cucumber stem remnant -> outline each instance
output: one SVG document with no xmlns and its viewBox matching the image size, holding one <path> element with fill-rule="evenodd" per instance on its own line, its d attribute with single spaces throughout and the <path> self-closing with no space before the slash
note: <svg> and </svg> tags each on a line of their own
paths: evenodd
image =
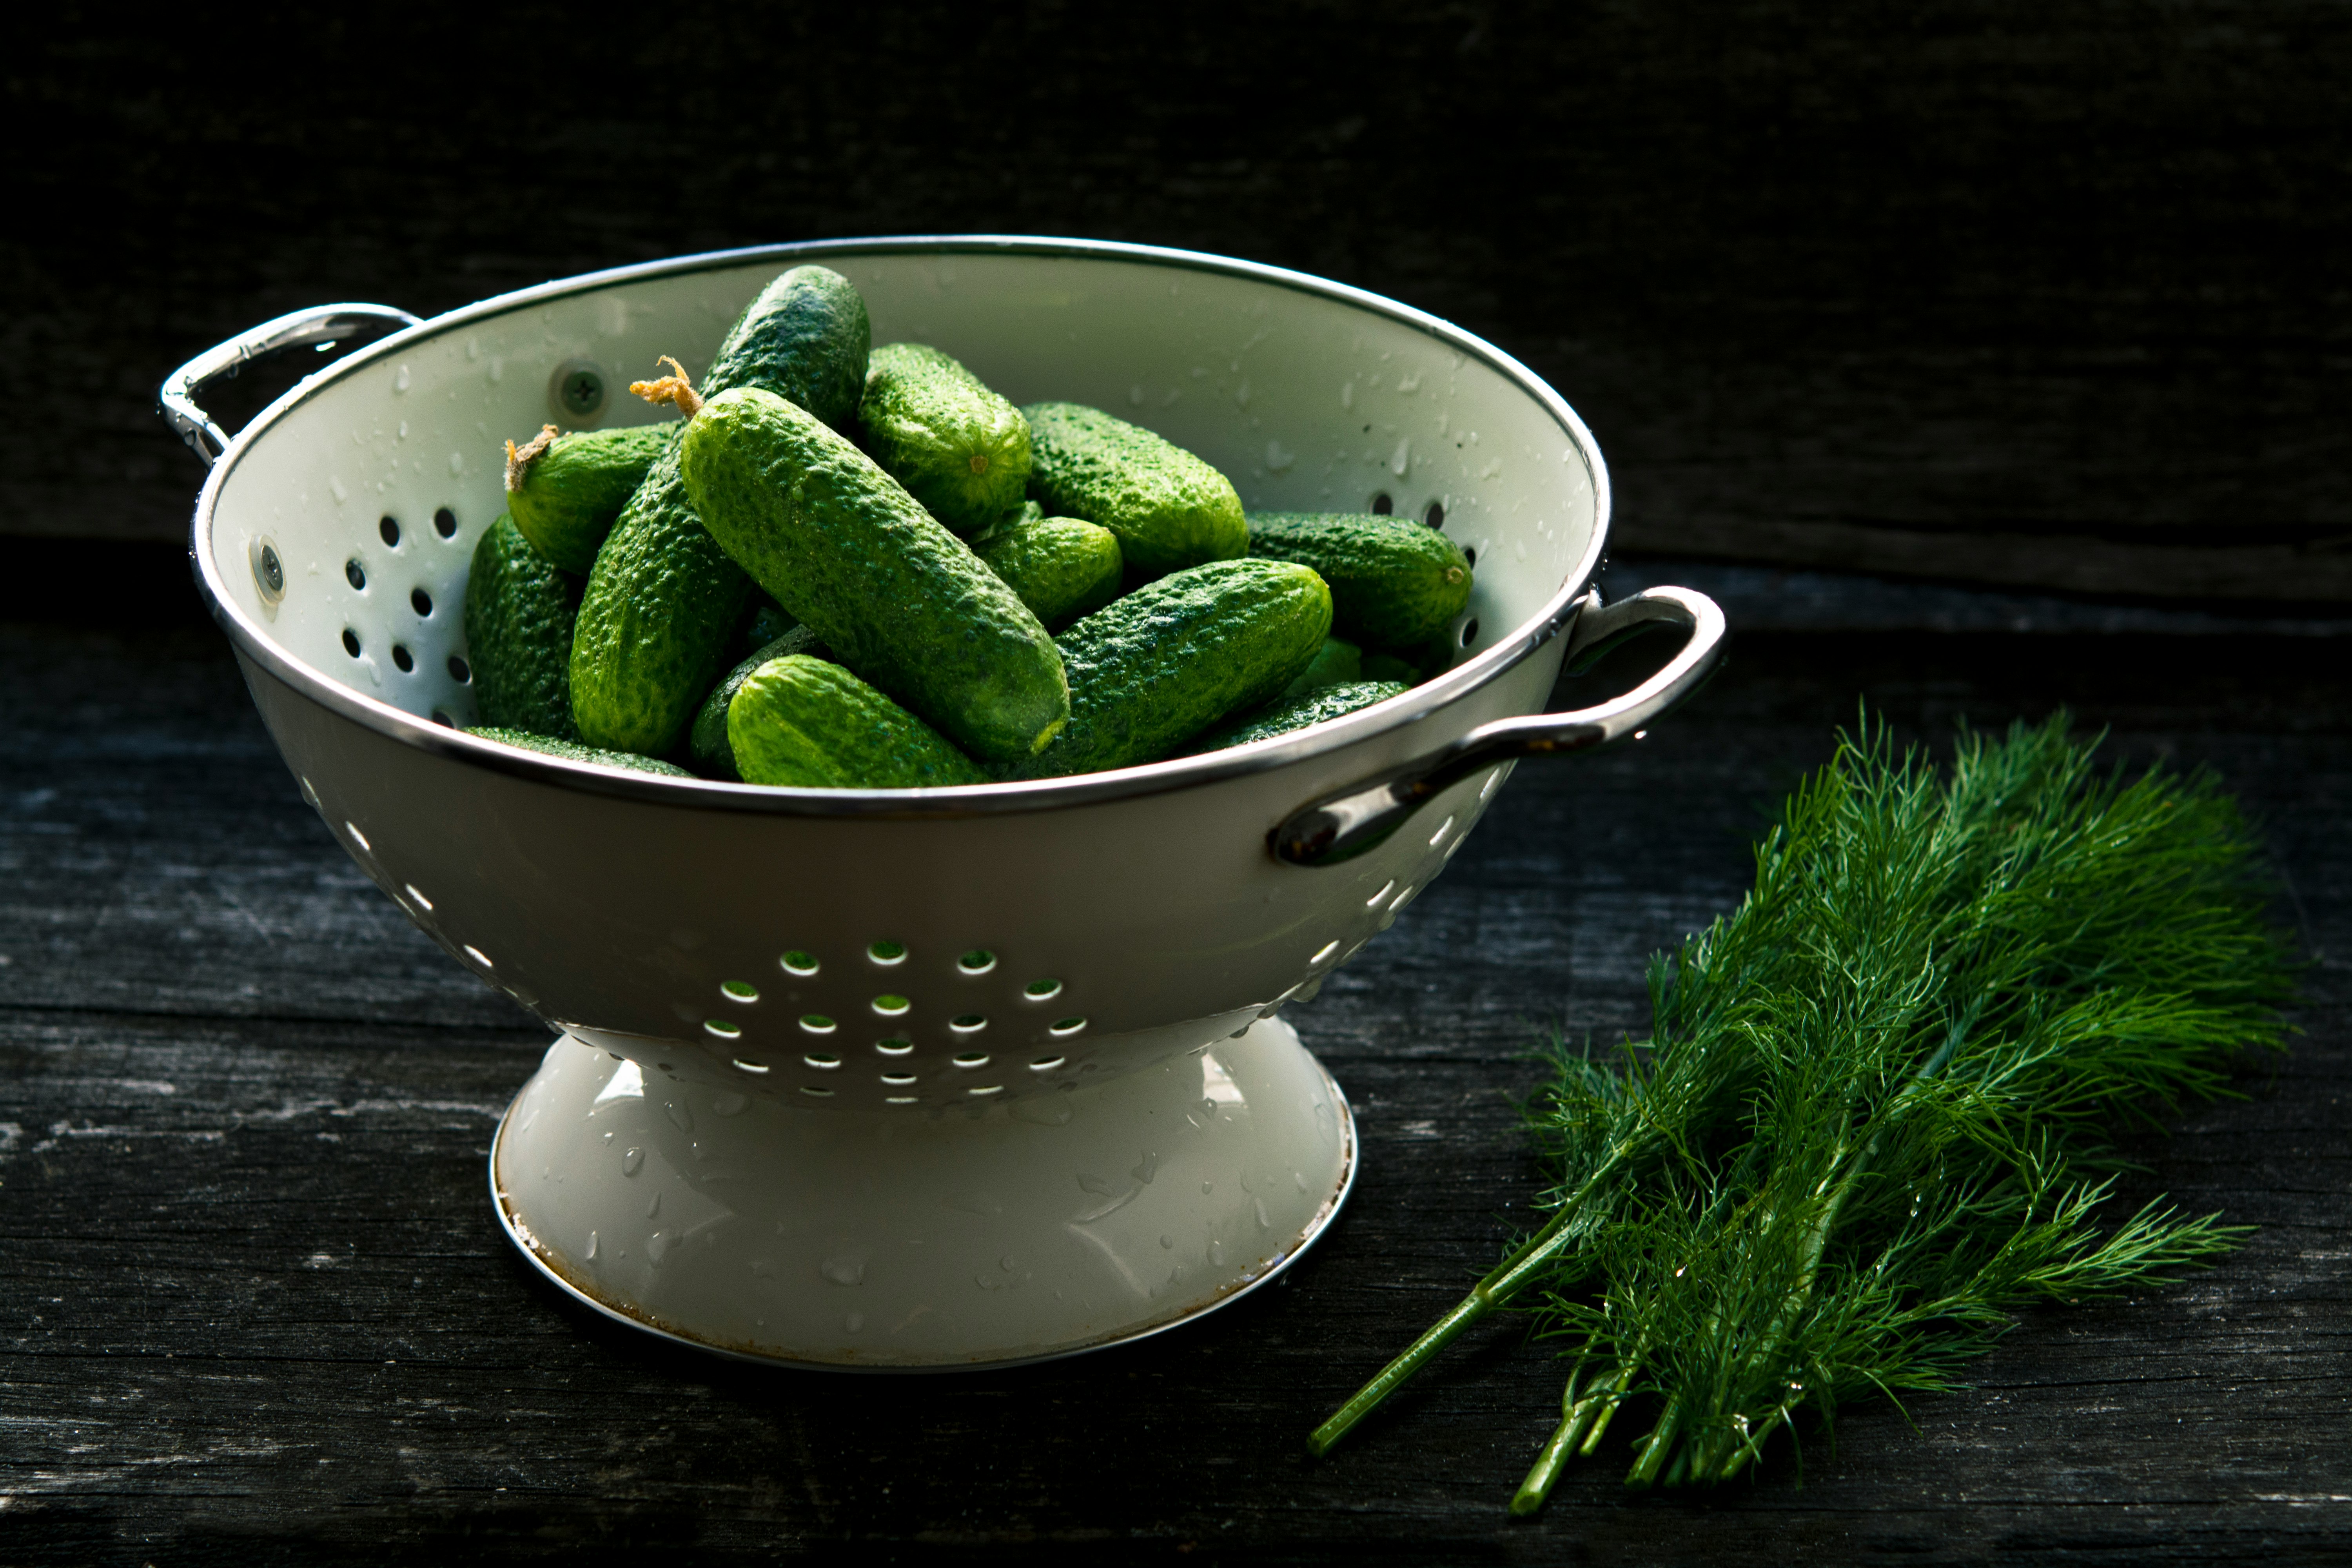
<svg viewBox="0 0 2352 1568">
<path fill-rule="evenodd" d="M 558 436 L 558 427 L 552 424 L 545 424 L 539 434 L 519 449 L 511 438 L 506 442 L 505 489 L 510 493 L 521 490 L 531 462 L 547 450 Z"/>
<path fill-rule="evenodd" d="M 630 393 L 654 404 L 671 403 L 687 417 L 690 418 L 702 407 L 703 400 L 695 391 L 684 367 L 673 356 L 662 355 L 656 363 L 668 366 L 673 374 L 650 381 L 630 383 Z"/>
</svg>

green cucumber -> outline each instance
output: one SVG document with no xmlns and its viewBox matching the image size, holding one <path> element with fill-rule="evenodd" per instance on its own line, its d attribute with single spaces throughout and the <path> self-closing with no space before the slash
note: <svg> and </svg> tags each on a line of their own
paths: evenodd
<svg viewBox="0 0 2352 1568">
<path fill-rule="evenodd" d="M 486 726 L 468 729 L 467 734 L 560 758 L 650 773 L 686 778 L 695 777 L 688 770 L 657 759 L 632 752 L 596 748 L 511 728 Z"/>
<path fill-rule="evenodd" d="M 741 387 L 710 399 L 690 421 L 680 447 L 686 482 L 709 531 L 745 569 L 824 641 L 842 663 L 979 757 L 998 762 L 1029 756 L 1045 745 L 1068 720 L 1069 699 L 1060 655 L 1037 617 L 971 551 L 856 447 L 792 402 L 764 391 Z"/>
<path fill-rule="evenodd" d="M 822 646 L 809 627 L 796 625 L 740 662 L 712 690 L 697 713 L 688 730 L 688 754 L 694 770 L 703 776 L 740 782 L 741 778 L 728 737 L 728 705 L 745 681 L 761 665 L 793 654 L 823 658 Z"/>
<path fill-rule="evenodd" d="M 1256 707 L 1282 689 L 1313 660 L 1328 635 L 1330 618 L 1329 591 L 1310 569 L 1286 563 L 1239 560 L 1206 563 L 1162 577 L 1076 624 L 1058 639 L 1073 693 L 1070 722 L 1056 742 L 1007 775 L 1037 779 L 1153 763 L 1229 713 Z"/>
<path fill-rule="evenodd" d="M 1257 512 L 1248 515 L 1249 552 L 1253 557 L 1289 561 L 1313 567 L 1331 587 L 1337 634 L 1364 645 L 1412 654 L 1444 635 L 1465 606 L 1473 587 L 1473 570 L 1459 547 L 1440 531 L 1410 520 L 1387 515 Z"/>
<path fill-rule="evenodd" d="M 969 538 L 1020 503 L 1029 477 L 1031 441 L 1028 426 L 1018 408 L 983 384 L 955 359 L 928 345 L 902 342 L 875 348 L 870 357 L 859 414 L 865 451 L 952 532 Z"/>
<path fill-rule="evenodd" d="M 1241 504 L 1232 483 L 1213 466 L 1153 433 L 1083 405 L 1042 402 L 1024 409 L 1033 435 L 1030 492 L 1048 514 L 1082 518 L 1117 534 L 1128 570 L 1148 579 L 1210 561 L 1238 558 L 1248 553 L 1249 533 Z"/>
<path fill-rule="evenodd" d="M 480 538 L 472 555 L 464 604 L 467 656 L 477 716 L 486 723 L 566 740 L 578 738 L 572 721 L 568 668 L 582 584 L 538 552 L 509 516 L 502 514 Z"/>
<path fill-rule="evenodd" d="M 615 750 L 667 752 L 726 663 L 729 642 L 752 588 L 751 580 L 705 531 L 687 493 L 673 445 L 657 459 L 601 548 L 583 600 L 571 662 L 573 715 L 583 739 Z M 863 384 L 870 332 L 865 304 L 845 279 L 820 266 L 793 268 L 770 284 L 730 330 L 704 383 L 705 396 L 739 385 L 754 385 L 792 402 L 836 427 L 852 421 Z"/>
<path fill-rule="evenodd" d="M 1214 728 L 1184 747 L 1179 755 L 1191 755 L 1243 745 L 1335 719 L 1407 691 L 1410 687 L 1397 681 L 1357 681 L 1323 687 L 1293 699 L 1280 700 L 1269 708 L 1244 714 Z"/>
<path fill-rule="evenodd" d="M 1049 630 L 1055 630 L 1107 605 L 1118 594 L 1123 576 L 1123 560 L 1118 538 L 1108 531 L 1076 518 L 1029 518 L 1017 512 L 971 542 L 975 554 L 1013 590 Z"/>
<path fill-rule="evenodd" d="M 1279 705 L 1319 689 L 1359 681 L 1366 679 L 1362 670 L 1363 656 L 1360 647 L 1340 638 L 1328 637 L 1313 660 L 1274 700 Z"/>
<path fill-rule="evenodd" d="M 751 674 L 726 709 L 729 744 L 746 782 L 799 787 L 898 789 L 988 783 L 985 773 L 938 731 L 839 665 L 801 655 L 768 660 Z"/>
<path fill-rule="evenodd" d="M 507 475 L 507 505 L 516 525 L 543 555 L 567 572 L 584 576 L 593 567 L 599 545 L 662 451 L 676 440 L 683 425 L 672 423 L 541 437 L 517 452 L 510 442 Z"/>
<path fill-rule="evenodd" d="M 730 661 L 738 663 L 778 639 L 799 625 L 797 619 L 782 608 L 765 592 L 755 587 L 752 601 L 737 627 L 730 644 Z"/>
</svg>

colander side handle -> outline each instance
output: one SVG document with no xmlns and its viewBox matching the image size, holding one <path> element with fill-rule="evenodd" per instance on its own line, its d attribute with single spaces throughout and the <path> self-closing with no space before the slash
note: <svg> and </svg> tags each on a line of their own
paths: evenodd
<svg viewBox="0 0 2352 1568">
<path fill-rule="evenodd" d="M 1656 625 L 1686 626 L 1689 636 L 1675 658 L 1639 687 L 1606 703 L 1573 711 L 1514 718 L 1481 725 L 1438 752 L 1306 806 L 1279 824 L 1269 835 L 1270 851 L 1283 863 L 1309 868 L 1337 864 L 1373 848 L 1402 826 L 1422 805 L 1461 780 L 1498 763 L 1521 757 L 1580 752 L 1633 736 L 1702 685 L 1719 659 L 1727 630 L 1724 616 L 1714 601 L 1692 590 L 1662 585 L 1603 606 L 1596 591 L 1578 602 L 1564 662 L 1572 669 L 1623 638 Z"/>
<path fill-rule="evenodd" d="M 194 400 L 207 384 L 224 375 L 235 375 L 245 364 L 292 348 L 336 342 L 373 326 L 390 323 L 402 327 L 415 326 L 421 319 L 402 310 L 373 303 L 345 302 L 298 310 L 260 324 L 195 356 L 165 378 L 159 394 L 159 413 L 209 468 L 233 439 Z"/>
</svg>

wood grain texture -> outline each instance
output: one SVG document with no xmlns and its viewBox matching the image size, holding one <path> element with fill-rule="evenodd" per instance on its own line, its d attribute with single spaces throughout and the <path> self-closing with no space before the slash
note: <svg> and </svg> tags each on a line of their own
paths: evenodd
<svg viewBox="0 0 2352 1568">
<path fill-rule="evenodd" d="M 1199 1325 L 1125 1350 L 1003 1375 L 863 1379 L 752 1370 L 667 1350 L 574 1309 L 516 1258 L 493 1223 L 482 1173 L 493 1118 L 536 1062 L 546 1031 L 442 956 L 343 859 L 269 749 L 217 633 L 168 617 L 137 634 L 17 621 L 0 633 L 0 1561 L 60 1563 L 544 1560 L 617 1546 L 731 1560 L 1785 1563 L 1895 1554 L 1926 1564 L 2340 1561 L 2352 1545 L 2352 726 L 2339 683 L 2298 638 L 1874 632 L 1747 636 L 1724 677 L 1640 745 L 1517 773 L 1445 876 L 1293 1018 L 1351 1096 L 1364 1137 L 1363 1177 L 1342 1221 L 1284 1282 Z M 2212 764 L 2263 820 L 2313 970 L 2295 1047 L 2165 1137 L 2137 1139 L 2132 1195 L 2158 1193 L 2262 1226 L 2243 1251 L 2182 1286 L 2117 1305 L 2031 1313 L 1958 1394 L 1852 1410 L 1797 1474 L 1784 1442 L 1755 1481 L 1706 1500 L 1622 1493 L 1623 1445 L 1570 1474 L 1542 1517 L 1511 1523 L 1502 1506 L 1556 1414 L 1558 1367 L 1507 1324 L 1473 1336 L 1325 1463 L 1304 1458 L 1304 1433 L 1493 1259 L 1535 1184 L 1510 1100 L 1534 1082 L 1524 1048 L 1549 1026 L 1604 1039 L 1643 1024 L 1643 959 L 1741 894 L 1749 835 L 1863 695 L 1917 737 L 2073 705 L 2124 760 Z"/>
<path fill-rule="evenodd" d="M 346 298 L 430 313 L 553 276 L 719 246 L 841 235 L 988 231 L 1086 235 L 1184 246 L 1290 265 L 1381 291 L 1464 323 L 1533 365 L 1583 411 L 1612 461 L 1627 546 L 2094 591 L 2267 601 L 2352 599 L 2352 427 L 2341 416 L 2352 325 L 2352 10 L 2318 0 L 2069 5 L 1961 0 L 1903 8 L 1723 0 L 1675 8 L 1482 3 L 1097 13 L 1065 5 L 675 13 L 653 26 L 589 27 L 561 10 L 405 5 L 398 15 L 145 32 L 62 6 L 27 23 L 0 79 L 8 210 L 40 216 L 0 237 L 0 350 L 50 392 L 0 426 L 0 531 L 174 539 L 184 527 L 194 469 L 152 414 L 156 384 L 180 359 L 282 310 Z M 231 423 L 257 406 L 258 375 L 221 393 Z"/>
</svg>

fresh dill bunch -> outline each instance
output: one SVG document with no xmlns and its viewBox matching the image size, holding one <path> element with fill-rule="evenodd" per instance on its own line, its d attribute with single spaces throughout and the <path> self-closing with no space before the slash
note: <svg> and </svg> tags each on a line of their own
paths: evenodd
<svg viewBox="0 0 2352 1568">
<path fill-rule="evenodd" d="M 2029 1304 L 2124 1290 L 2210 1260 L 2238 1232 L 2153 1205 L 2107 1232 L 2094 1223 L 2115 1164 L 2105 1129 L 2224 1091 L 2233 1052 L 2279 1043 L 2290 970 L 2251 832 L 2209 775 L 2101 773 L 2062 715 L 1995 742 L 1964 731 L 1948 778 L 1866 721 L 1795 794 L 1756 848 L 1756 886 L 1738 908 L 1651 965 L 1652 1033 L 1601 1060 L 1553 1045 L 1554 1080 L 1530 1109 L 1553 1217 L 1315 1435 L 1320 1453 L 1461 1330 L 1507 1302 L 1533 1310 L 1540 1332 L 1573 1347 L 1561 1422 L 1512 1504 L 1516 1512 L 1538 1508 L 1568 1457 L 1594 1451 L 1614 1414 L 1635 1402 L 1658 1411 L 1627 1479 L 1635 1484 L 1712 1483 L 1736 1477 L 1797 1414 L 1870 1394 L 1942 1389 Z"/>
</svg>

